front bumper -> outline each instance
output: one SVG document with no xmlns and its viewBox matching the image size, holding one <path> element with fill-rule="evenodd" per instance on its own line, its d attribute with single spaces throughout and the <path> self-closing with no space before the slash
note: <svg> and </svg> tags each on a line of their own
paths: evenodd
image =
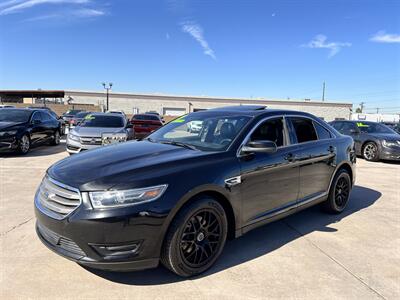
<svg viewBox="0 0 400 300">
<path fill-rule="evenodd" d="M 114 271 L 124 271 L 139 270 L 157 267 L 163 238 L 162 227 L 165 221 L 166 215 L 147 211 L 149 204 L 129 208 L 101 210 L 93 210 L 87 200 L 83 200 L 81 205 L 72 213 L 64 219 L 58 220 L 46 215 L 41 208 L 36 195 L 35 199 L 36 231 L 38 236 L 47 247 L 58 254 L 68 259 L 92 268 Z M 111 249 L 126 249 L 132 245 L 137 245 L 136 251 L 124 252 L 119 250 L 117 255 Z"/>
<path fill-rule="evenodd" d="M 16 137 L 8 137 L 6 138 L 1 138 L 0 141 L 0 151 L 10 151 L 14 150 L 18 148 L 18 141 Z"/>
<path fill-rule="evenodd" d="M 72 140 L 68 138 L 67 137 L 66 145 L 66 149 L 68 153 L 74 154 L 79 153 L 82 151 L 94 149 L 101 147 L 103 146 L 101 145 L 94 145 L 82 144 L 81 142 Z"/>
<path fill-rule="evenodd" d="M 380 159 L 385 160 L 389 160 L 400 161 L 400 147 L 392 148 L 386 147 L 382 147 L 381 151 L 380 152 Z"/>
</svg>

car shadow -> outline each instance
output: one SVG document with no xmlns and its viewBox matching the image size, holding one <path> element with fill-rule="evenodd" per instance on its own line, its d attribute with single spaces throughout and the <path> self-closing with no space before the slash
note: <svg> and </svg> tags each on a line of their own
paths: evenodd
<svg viewBox="0 0 400 300">
<path fill-rule="evenodd" d="M 330 225 L 336 223 L 349 216 L 374 204 L 381 196 L 380 192 L 361 186 L 355 186 L 352 191 L 351 198 L 345 211 L 338 215 L 322 213 L 319 206 L 315 206 L 288 217 L 276 222 L 263 226 L 252 231 L 237 239 L 227 242 L 224 250 L 221 256 L 216 263 L 211 269 L 196 277 L 199 278 L 222 271 L 241 264 L 267 254 L 302 236 L 315 231 L 330 232 L 334 232 L 338 230 L 329 226 Z M 113 272 L 97 270 L 84 267 L 88 271 L 105 279 L 122 284 L 133 285 L 153 285 L 166 284 L 186 280 L 163 268 L 161 265 L 156 269 L 133 272 Z"/>
<path fill-rule="evenodd" d="M 6 158 L 31 157 L 35 157 L 51 155 L 60 153 L 66 151 L 66 147 L 65 142 L 61 142 L 59 145 L 55 146 L 45 144 L 40 146 L 34 147 L 32 147 L 28 153 L 24 155 L 14 152 L 4 152 L 0 153 L 0 158 Z"/>
</svg>

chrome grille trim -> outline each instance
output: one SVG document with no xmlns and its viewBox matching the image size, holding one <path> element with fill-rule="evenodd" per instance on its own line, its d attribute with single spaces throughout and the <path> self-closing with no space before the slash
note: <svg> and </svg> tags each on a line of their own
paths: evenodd
<svg viewBox="0 0 400 300">
<path fill-rule="evenodd" d="M 60 220 L 65 218 L 68 216 L 78 208 L 82 202 L 82 198 L 79 190 L 61 183 L 53 179 L 46 175 L 43 179 L 41 184 L 38 189 L 36 194 L 35 201 L 36 207 L 42 212 L 50 217 Z"/>
<path fill-rule="evenodd" d="M 81 256 L 87 256 L 84 252 L 76 243 L 69 239 L 59 235 L 56 233 L 45 227 L 39 223 L 38 222 L 37 227 L 39 232 L 42 237 L 50 244 L 55 247 L 58 247 L 68 252 Z"/>
<path fill-rule="evenodd" d="M 82 144 L 93 145 L 101 145 L 102 143 L 102 138 L 100 137 L 80 137 L 80 140 Z"/>
</svg>

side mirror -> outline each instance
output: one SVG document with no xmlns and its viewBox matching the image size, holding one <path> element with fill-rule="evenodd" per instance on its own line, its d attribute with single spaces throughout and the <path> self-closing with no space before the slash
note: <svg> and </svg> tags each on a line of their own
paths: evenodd
<svg viewBox="0 0 400 300">
<path fill-rule="evenodd" d="M 125 128 L 128 129 L 133 127 L 131 126 L 133 126 L 130 122 L 129 120 L 126 124 Z"/>
<path fill-rule="evenodd" d="M 277 147 L 276 143 L 271 141 L 265 140 L 260 140 L 258 141 L 252 141 L 248 142 L 245 146 L 242 147 L 241 152 L 244 153 L 273 153 L 277 151 Z"/>
</svg>

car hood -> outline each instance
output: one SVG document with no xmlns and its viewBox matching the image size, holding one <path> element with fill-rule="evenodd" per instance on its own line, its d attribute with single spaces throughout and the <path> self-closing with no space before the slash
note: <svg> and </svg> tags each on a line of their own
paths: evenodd
<svg viewBox="0 0 400 300">
<path fill-rule="evenodd" d="M 73 134 L 78 135 L 82 137 L 101 137 L 103 133 L 118 133 L 125 132 L 125 128 L 124 127 L 114 128 L 92 127 L 83 127 L 77 126 L 72 132 Z"/>
<path fill-rule="evenodd" d="M 374 137 L 375 138 L 383 140 L 383 139 L 389 141 L 396 141 L 400 140 L 400 134 L 390 133 L 372 133 L 374 134 L 369 134 L 369 135 Z"/>
<path fill-rule="evenodd" d="M 0 131 L 11 129 L 12 129 L 12 127 L 24 124 L 22 121 L 22 123 L 20 122 L 0 122 Z"/>
<path fill-rule="evenodd" d="M 172 173 L 177 173 L 179 169 L 188 168 L 184 162 L 185 160 L 191 164 L 190 168 L 197 164 L 202 164 L 201 159 L 192 159 L 209 156 L 216 152 L 204 152 L 166 144 L 154 143 L 147 141 L 132 141 L 124 143 L 100 148 L 81 153 L 62 160 L 50 167 L 48 171 L 49 176 L 62 183 L 79 189 L 82 191 L 106 190 L 121 184 L 132 184 L 131 187 L 147 186 L 159 178 L 165 178 Z"/>
</svg>

